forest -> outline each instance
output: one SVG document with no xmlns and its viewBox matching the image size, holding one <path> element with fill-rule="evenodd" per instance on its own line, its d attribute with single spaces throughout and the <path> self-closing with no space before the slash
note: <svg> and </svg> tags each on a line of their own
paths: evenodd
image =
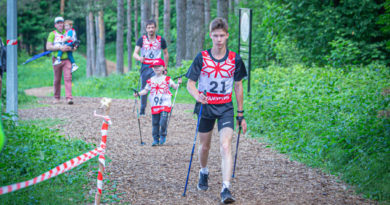
<svg viewBox="0 0 390 205">
<path fill-rule="evenodd" d="M 245 117 L 248 123 L 249 136 L 293 160 L 335 176 L 358 195 L 363 197 L 366 203 L 389 203 L 390 195 L 390 0 L 304 0 L 86 0 L 45 0 L 39 1 L 17 0 L 18 73 L 18 99 L 21 110 L 44 106 L 38 102 L 40 98 L 26 95 L 25 90 L 43 87 L 53 86 L 53 75 L 50 57 L 43 57 L 22 66 L 27 59 L 44 51 L 49 33 L 54 29 L 53 18 L 60 16 L 74 21 L 74 27 L 81 44 L 74 56 L 81 69 L 73 74 L 73 95 L 81 97 L 124 99 L 134 99 L 130 91 L 138 84 L 140 64 L 132 56 L 136 42 L 145 32 L 145 22 L 153 18 L 157 23 L 157 34 L 163 36 L 168 43 L 169 59 L 168 75 L 175 77 L 186 73 L 194 58 L 201 51 L 212 47 L 209 35 L 209 22 L 218 16 L 227 19 L 229 26 L 228 49 L 237 52 L 239 48 L 239 8 L 252 8 L 252 28 L 251 91 L 247 93 L 247 80 L 245 80 Z M 23 120 L 18 124 L 9 119 L 9 114 L 3 112 L 2 119 L 7 142 L 0 154 L 0 186 L 11 184 L 21 176 L 27 179 L 67 159 L 93 147 L 90 141 L 84 142 L 82 137 L 75 140 L 64 140 L 57 126 L 65 123 L 58 119 Z M 66 196 L 80 203 L 91 203 L 90 188 L 82 186 L 96 179 L 87 175 L 89 169 L 96 169 L 95 165 L 87 164 L 78 169 L 79 174 L 71 174 L 27 190 L 34 190 L 31 197 L 26 190 L 1 196 L 0 200 L 11 202 L 16 196 L 19 203 L 62 202 L 60 196 L 41 192 L 54 185 L 63 192 L 69 192 Z M 7 0 L 0 0 L 0 36 L 4 43 L 7 38 Z M 112 191 L 115 183 L 110 179 L 106 203 L 137 203 Z M 44 147 L 51 150 L 46 160 L 54 159 L 56 146 L 64 148 L 59 152 L 68 154 L 53 162 L 45 162 L 41 157 Z M 178 104 L 194 104 L 194 100 L 187 92 L 184 85 L 178 92 Z M 54 137 L 43 141 L 42 148 L 33 139 L 40 139 L 43 134 Z M 6 81 L 3 77 L 2 102 L 4 109 L 6 94 Z M 29 173 L 38 163 L 45 168 Z M 71 183 L 72 187 L 60 188 L 63 182 Z M 81 197 L 77 195 L 78 188 L 85 194 Z M 47 196 L 53 201 L 44 201 Z M 36 150 L 29 154 L 27 150 Z M 260 203 L 260 198 L 254 201 Z"/>
</svg>

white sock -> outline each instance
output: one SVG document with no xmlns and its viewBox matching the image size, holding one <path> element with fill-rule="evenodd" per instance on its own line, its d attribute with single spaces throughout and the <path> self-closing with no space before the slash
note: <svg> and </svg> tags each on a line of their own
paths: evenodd
<svg viewBox="0 0 390 205">
<path fill-rule="evenodd" d="M 223 181 L 223 184 L 221 192 L 226 188 L 228 188 L 228 190 L 230 186 L 230 182 L 228 181 Z"/>
<path fill-rule="evenodd" d="M 208 174 L 209 172 L 208 168 L 206 166 L 205 168 L 201 168 L 200 172 L 203 174 Z"/>
</svg>

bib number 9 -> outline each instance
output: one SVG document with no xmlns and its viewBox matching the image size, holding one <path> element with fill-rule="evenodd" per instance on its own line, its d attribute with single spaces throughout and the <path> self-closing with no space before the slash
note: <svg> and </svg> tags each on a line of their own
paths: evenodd
<svg viewBox="0 0 390 205">
<path fill-rule="evenodd" d="M 163 101 L 163 99 L 158 97 L 155 97 L 154 100 L 154 105 L 161 105 Z"/>
<path fill-rule="evenodd" d="M 218 89 L 218 82 L 214 81 L 211 81 L 210 84 L 212 87 L 210 90 L 211 93 L 219 93 L 223 94 L 226 93 L 226 82 L 222 82 L 220 83 L 222 87 L 222 88 L 219 92 Z"/>
</svg>

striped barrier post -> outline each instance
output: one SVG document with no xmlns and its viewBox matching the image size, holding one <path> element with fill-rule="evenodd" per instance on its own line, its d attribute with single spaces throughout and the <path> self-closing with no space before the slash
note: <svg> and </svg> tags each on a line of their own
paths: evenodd
<svg viewBox="0 0 390 205">
<path fill-rule="evenodd" d="M 99 147 L 102 151 L 99 156 L 99 168 L 97 180 L 97 191 L 95 197 L 95 204 L 97 205 L 101 204 L 100 203 L 102 193 L 103 185 L 103 175 L 105 167 L 105 153 L 107 137 L 107 133 L 109 125 L 113 124 L 108 116 L 104 116 L 98 115 L 95 113 L 95 116 L 102 117 L 103 117 L 103 120 L 101 130 L 101 136 L 102 134 L 101 140 L 100 147 Z"/>
<path fill-rule="evenodd" d="M 108 128 L 112 123 L 110 117 L 107 115 L 109 112 L 111 101 L 111 99 L 107 98 L 103 98 L 101 101 L 101 107 L 99 108 L 105 108 L 106 116 L 96 114 L 96 110 L 94 114 L 96 117 L 100 117 L 104 119 L 103 120 L 101 130 L 101 138 L 100 149 L 102 149 L 102 153 L 99 156 L 99 168 L 97 180 L 97 191 L 95 197 L 95 205 L 100 205 L 101 198 L 102 194 L 103 184 L 103 175 L 105 168 L 105 155 L 107 136 Z"/>
</svg>

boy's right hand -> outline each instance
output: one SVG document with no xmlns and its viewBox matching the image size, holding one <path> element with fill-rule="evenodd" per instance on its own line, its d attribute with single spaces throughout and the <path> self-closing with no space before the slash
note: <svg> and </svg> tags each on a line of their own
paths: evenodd
<svg viewBox="0 0 390 205">
<path fill-rule="evenodd" d="M 134 94 L 134 97 L 138 97 L 139 96 L 137 92 L 134 92 L 133 96 Z"/>
<path fill-rule="evenodd" d="M 204 104 L 208 104 L 207 100 L 207 96 L 202 93 L 200 93 L 197 98 L 196 101 L 201 103 Z"/>
</svg>

